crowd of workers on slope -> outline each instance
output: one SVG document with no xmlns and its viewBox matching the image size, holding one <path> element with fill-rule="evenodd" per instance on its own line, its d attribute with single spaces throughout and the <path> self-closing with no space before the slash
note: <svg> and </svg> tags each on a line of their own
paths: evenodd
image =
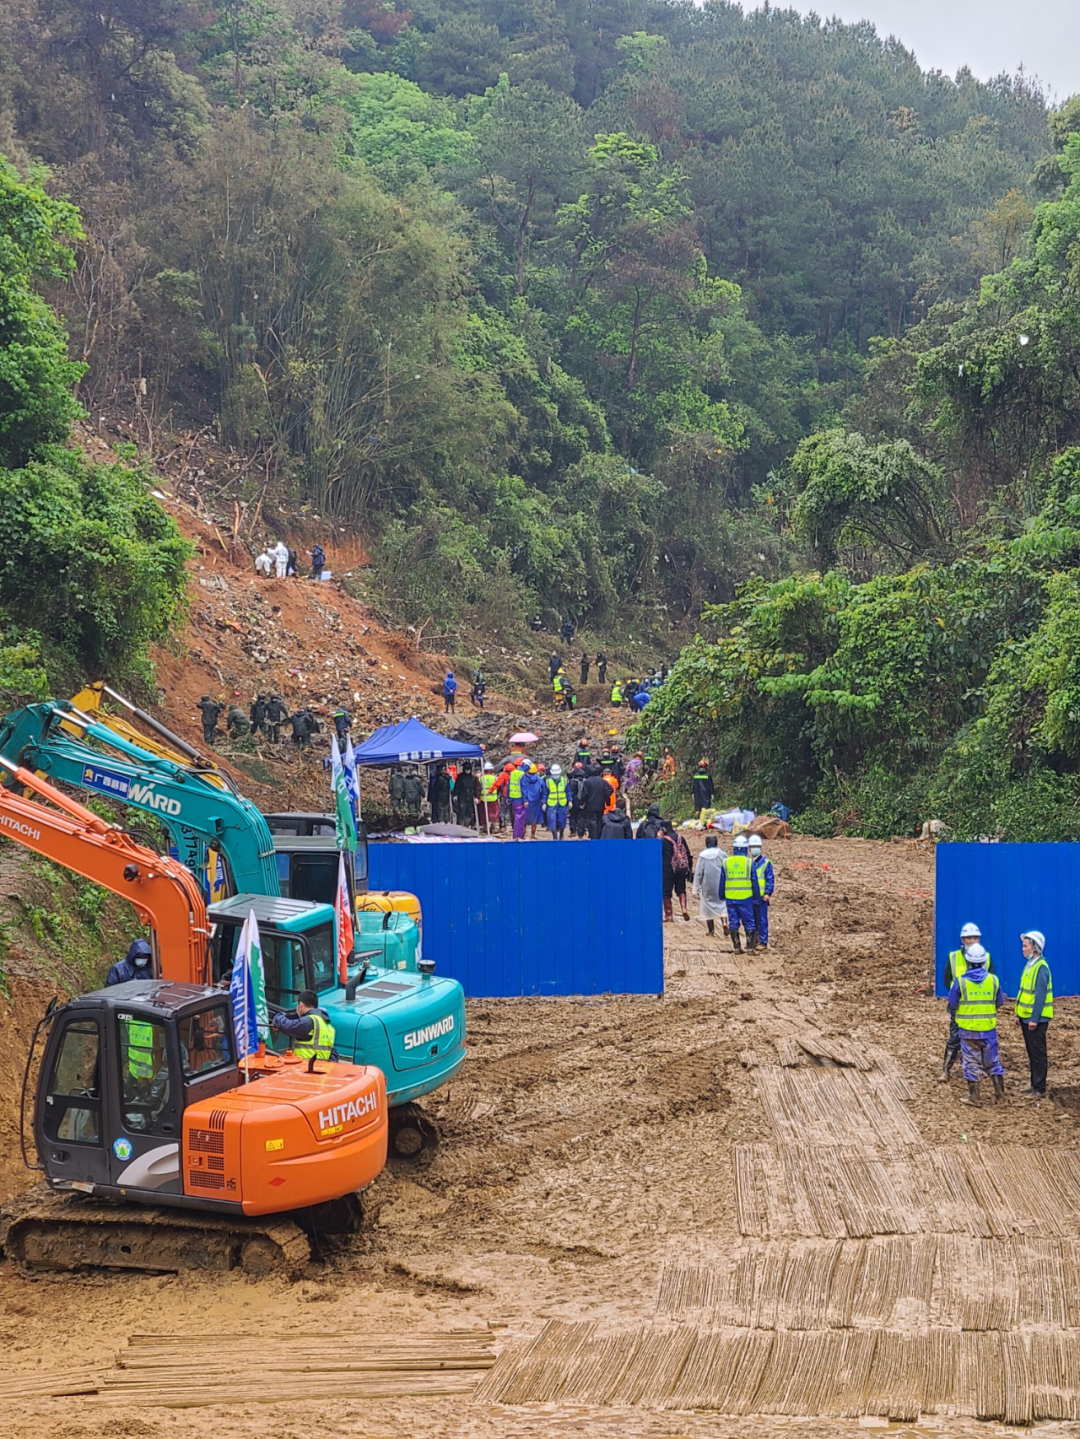
<svg viewBox="0 0 1080 1439">
<path fill-rule="evenodd" d="M 948 954 L 944 970 L 950 1026 L 940 1079 L 946 1083 L 959 1054 L 969 1091 L 960 1102 L 975 1106 L 980 1104 L 980 1085 L 985 1078 L 991 1081 L 995 1104 L 1005 1097 L 1005 1072 L 998 1046 L 998 1015 L 1007 998 L 1002 988 L 991 957 L 983 946 L 980 928 L 970 921 L 961 928 L 959 947 Z M 1030 1071 L 1029 1085 L 1021 1097 L 1038 1101 L 1046 1096 L 1048 1069 L 1047 1030 L 1054 1013 L 1051 969 L 1045 957 L 1046 940 L 1043 932 L 1029 929 L 1019 936 L 1024 963 L 1013 1013 L 1024 1040 Z"/>
<path fill-rule="evenodd" d="M 654 691 L 666 681 L 669 670 L 666 664 L 639 680 L 616 679 L 612 685 L 609 700 L 611 708 L 620 708 L 624 705 L 639 714 L 652 699 Z M 577 706 L 577 693 L 561 655 L 553 650 L 548 662 L 554 704 L 557 709 L 572 711 Z M 603 651 L 597 651 L 596 658 L 599 685 L 606 686 L 608 660 Z M 587 684 L 592 661 L 588 653 L 583 651 L 580 658 L 580 682 L 582 686 Z"/>
<path fill-rule="evenodd" d="M 264 550 L 254 560 L 256 572 L 262 577 L 284 579 L 298 576 L 298 552 L 278 539 L 275 545 Z M 322 544 L 315 544 L 308 553 L 310 557 L 310 579 L 321 580 L 325 569 L 325 552 Z"/>
<path fill-rule="evenodd" d="M 228 738 L 237 739 L 248 735 L 264 737 L 269 743 L 277 744 L 281 742 L 283 727 L 288 724 L 293 745 L 299 749 L 310 749 L 313 736 L 321 732 L 321 726 L 312 705 L 301 705 L 291 712 L 278 692 L 256 694 L 246 713 L 240 705 L 214 700 L 208 695 L 202 696 L 196 707 L 200 712 L 205 743 L 212 748 L 220 737 L 218 722 L 224 714 Z M 352 729 L 351 716 L 343 703 L 328 712 L 339 742 L 343 742 Z"/>
</svg>

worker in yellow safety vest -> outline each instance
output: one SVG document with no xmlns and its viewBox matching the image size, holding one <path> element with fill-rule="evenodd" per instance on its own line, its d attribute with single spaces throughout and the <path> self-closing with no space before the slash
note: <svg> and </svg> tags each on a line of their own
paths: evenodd
<svg viewBox="0 0 1080 1439">
<path fill-rule="evenodd" d="M 758 942 L 754 909 L 755 900 L 760 901 L 759 877 L 750 858 L 746 834 L 735 835 L 732 854 L 724 861 L 720 882 L 719 897 L 726 902 L 729 928 L 733 948 L 737 953 L 742 951 L 740 927 L 746 927 L 748 953 L 755 951 Z"/>
<path fill-rule="evenodd" d="M 497 827 L 499 823 L 499 795 L 497 787 L 498 777 L 491 762 L 487 760 L 484 764 L 481 779 L 481 804 L 487 828 Z"/>
<path fill-rule="evenodd" d="M 993 1083 L 995 1103 L 1004 1098 L 1004 1069 L 998 1053 L 997 1012 L 1004 999 L 998 977 L 987 969 L 989 957 L 980 943 L 969 946 L 964 957 L 966 962 L 964 972 L 953 981 L 948 1000 L 949 1013 L 955 1016 L 960 1036 L 963 1071 L 968 1084 L 968 1095 L 960 1102 L 978 1106 L 980 1081 L 989 1075 Z"/>
<path fill-rule="evenodd" d="M 569 784 L 559 764 L 554 763 L 544 781 L 544 799 L 546 824 L 554 839 L 560 840 L 564 837 L 569 809 Z"/>
<path fill-rule="evenodd" d="M 1030 1085 L 1022 1097 L 1030 1099 L 1045 1098 L 1048 1071 L 1047 1036 L 1048 1023 L 1053 1017 L 1053 992 L 1050 968 L 1044 956 L 1045 936 L 1041 931 L 1028 931 L 1021 936 L 1022 948 L 1025 963 L 1014 1008 L 1016 1019 L 1024 1039 L 1030 1067 Z"/>
<path fill-rule="evenodd" d="M 955 980 L 964 974 L 967 968 L 967 952 L 970 947 L 981 942 L 981 932 L 977 924 L 968 921 L 961 927 L 959 948 L 948 953 L 944 969 L 943 986 L 947 995 Z M 959 1030 L 955 1016 L 950 1015 L 950 1030 L 945 1050 L 942 1068 L 939 1078 L 940 1083 L 947 1081 L 961 1049 Z M 994 973 L 993 962 L 988 952 L 986 958 L 986 967 L 989 973 Z"/>
<path fill-rule="evenodd" d="M 531 763 L 526 758 L 511 771 L 507 787 L 507 792 L 512 814 L 513 840 L 523 840 L 525 835 L 526 801 L 523 790 L 523 778 Z"/>
<path fill-rule="evenodd" d="M 613 707 L 620 707 L 623 702 L 623 687 L 621 681 L 616 680 L 613 685 L 610 697 L 610 702 Z"/>
<path fill-rule="evenodd" d="M 274 1015 L 271 1019 L 271 1028 L 289 1036 L 292 1041 L 292 1051 L 297 1058 L 327 1061 L 338 1057 L 334 1048 L 335 1030 L 326 1013 L 318 1007 L 318 997 L 313 990 L 303 990 L 298 998 L 295 1016 L 282 1013 Z"/>
</svg>

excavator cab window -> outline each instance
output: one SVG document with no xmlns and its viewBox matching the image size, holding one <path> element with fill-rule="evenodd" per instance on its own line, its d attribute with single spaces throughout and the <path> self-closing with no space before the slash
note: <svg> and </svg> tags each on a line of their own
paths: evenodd
<svg viewBox="0 0 1080 1439">
<path fill-rule="evenodd" d="M 125 1127 L 132 1133 L 152 1133 L 169 1104 L 170 1088 L 166 1026 L 160 1021 L 147 1015 L 122 1013 L 118 1015 L 122 1115 Z"/>
<path fill-rule="evenodd" d="M 46 1136 L 50 1141 L 101 1146 L 101 1142 L 100 1035 L 98 1024 L 93 1019 L 79 1018 L 68 1022 L 58 1048 L 45 1098 L 44 1127 Z"/>
<path fill-rule="evenodd" d="M 198 1078 L 232 1064 L 232 1044 L 228 1011 L 226 1005 L 215 1005 L 210 1008 L 182 1018 L 178 1025 L 181 1061 L 186 1079 Z"/>
<path fill-rule="evenodd" d="M 261 937 L 267 1000 L 271 1003 L 288 1008 L 294 1008 L 301 992 L 308 987 L 304 950 L 301 940 L 283 934 L 263 933 Z"/>
</svg>

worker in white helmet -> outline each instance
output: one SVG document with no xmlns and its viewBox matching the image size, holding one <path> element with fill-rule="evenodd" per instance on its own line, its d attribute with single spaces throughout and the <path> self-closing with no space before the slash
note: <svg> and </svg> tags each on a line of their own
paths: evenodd
<svg viewBox="0 0 1080 1439">
<path fill-rule="evenodd" d="M 1005 999 L 997 975 L 987 972 L 988 955 L 981 945 L 975 942 L 966 951 L 964 973 L 954 980 L 948 999 L 949 1013 L 955 1015 L 960 1034 L 963 1071 L 968 1084 L 968 1095 L 961 1099 L 962 1103 L 978 1106 L 981 1079 L 988 1077 L 992 1079 L 995 1103 L 1005 1098 L 1004 1071 L 998 1048 L 997 1013 Z"/>
<path fill-rule="evenodd" d="M 748 846 L 751 862 L 757 882 L 757 890 L 753 902 L 758 948 L 768 950 L 769 924 L 769 909 L 775 885 L 775 877 L 772 863 L 763 852 L 763 842 L 760 835 L 752 834 L 749 839 Z"/>
<path fill-rule="evenodd" d="M 943 988 L 949 993 L 955 981 L 961 977 L 968 966 L 966 956 L 971 946 L 981 944 L 981 931 L 977 924 L 970 922 L 963 924 L 960 933 L 960 947 L 947 955 L 943 978 Z M 955 1016 L 950 1014 L 950 1028 L 945 1050 L 942 1069 L 939 1079 L 942 1083 L 947 1081 L 961 1049 L 961 1040 Z M 986 968 L 989 973 L 995 972 L 992 960 L 987 951 L 986 956 Z"/>
<path fill-rule="evenodd" d="M 1024 965 L 1014 1011 L 1025 1042 L 1030 1068 L 1030 1085 L 1021 1097 L 1036 1100 L 1045 1098 L 1048 1072 L 1047 1039 L 1048 1022 L 1053 1016 L 1053 993 L 1050 969 L 1044 955 L 1046 941 L 1043 932 L 1032 930 L 1021 935 Z"/>
</svg>

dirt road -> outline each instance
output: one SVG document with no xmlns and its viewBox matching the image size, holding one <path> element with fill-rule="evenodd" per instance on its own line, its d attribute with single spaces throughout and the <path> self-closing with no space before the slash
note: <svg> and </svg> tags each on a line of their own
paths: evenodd
<svg viewBox="0 0 1080 1439">
<path fill-rule="evenodd" d="M 940 1002 L 928 998 L 932 856 L 909 846 L 798 839 L 770 846 L 779 879 L 769 954 L 737 957 L 695 919 L 668 925 L 665 998 L 470 1002 L 470 1057 L 462 1078 L 432 1103 L 444 1140 L 428 1168 L 393 1165 L 369 1192 L 367 1231 L 297 1285 L 240 1276 L 25 1278 L 0 1265 L 0 1326 L 9 1377 L 71 1368 L 106 1373 L 132 1334 L 219 1335 L 222 1355 L 235 1335 L 265 1333 L 325 1337 L 327 1357 L 375 1348 L 386 1335 L 491 1327 L 504 1355 L 473 1395 L 335 1400 L 322 1380 L 300 1401 L 186 1409 L 98 1396 L 6 1402 L 11 1429 L 31 1439 L 216 1434 L 439 1435 L 835 1435 L 895 1417 L 894 1431 L 959 1435 L 1006 1432 L 975 1411 L 1022 1420 L 1054 1412 L 1046 1354 L 1068 1367 L 1080 1314 L 1080 1211 L 1069 1203 L 1075 1119 L 1057 1103 L 1025 1104 L 1021 1037 L 1003 1029 L 1008 1103 L 973 1111 L 958 1103 L 963 1082 L 936 1083 L 946 1026 Z M 1080 1083 L 1079 1002 L 1060 1000 L 1051 1030 L 1051 1085 Z M 551 1364 L 524 1360 L 522 1346 L 550 1321 L 593 1323 L 592 1331 L 547 1328 Z M 636 1389 L 628 1382 L 627 1347 L 652 1356 Z M 997 1405 L 980 1387 L 989 1371 L 1003 1388 Z M 916 1416 L 936 1383 L 938 1412 Z M 1076 1432 L 1066 1422 L 1040 1432 Z"/>
</svg>

